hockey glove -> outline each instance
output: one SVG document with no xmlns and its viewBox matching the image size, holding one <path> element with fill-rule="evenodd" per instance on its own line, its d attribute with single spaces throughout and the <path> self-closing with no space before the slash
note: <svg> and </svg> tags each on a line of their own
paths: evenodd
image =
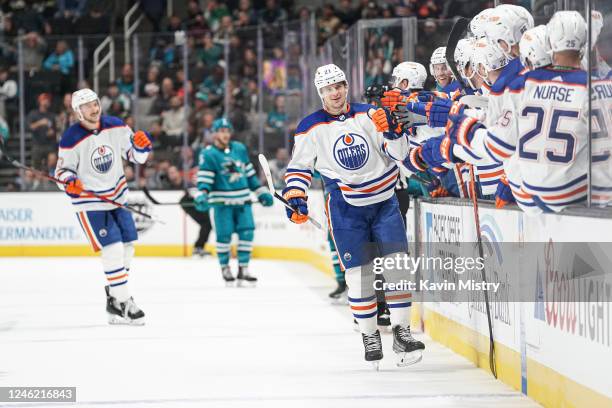
<svg viewBox="0 0 612 408">
<path fill-rule="evenodd" d="M 445 173 L 448 169 L 443 166 L 444 164 L 451 163 L 455 160 L 452 151 L 454 143 L 452 141 L 449 137 L 442 135 L 443 136 L 434 137 L 429 139 L 422 145 L 421 156 L 423 160 L 436 175 Z"/>
<path fill-rule="evenodd" d="M 266 187 L 260 187 L 255 192 L 257 196 L 259 202 L 265 207 L 269 207 L 273 205 L 273 197 L 270 193 Z"/>
<path fill-rule="evenodd" d="M 449 99 L 440 99 L 428 104 L 427 108 L 427 113 L 428 125 L 431 127 L 445 127 L 448 120 L 449 113 L 453 108 L 453 112 L 458 112 L 456 113 L 462 114 L 464 110 L 464 106 L 459 104 L 455 107 L 453 102 Z"/>
<path fill-rule="evenodd" d="M 65 187 L 65 191 L 70 197 L 74 198 L 78 198 L 83 193 L 84 187 L 81 181 L 76 176 L 72 176 L 68 178 L 67 177 Z"/>
<path fill-rule="evenodd" d="M 443 99 L 448 99 L 448 94 L 444 93 L 445 92 L 433 91 L 420 91 L 418 94 L 417 98 L 419 102 L 432 102 L 436 100 Z"/>
<path fill-rule="evenodd" d="M 195 206 L 196 210 L 202 212 L 206 212 L 209 210 L 210 206 L 208 199 L 208 193 L 206 192 L 201 192 L 200 194 L 196 195 L 195 200 Z"/>
<path fill-rule="evenodd" d="M 446 134 L 454 141 L 460 145 L 471 149 L 471 142 L 474 136 L 475 131 L 480 128 L 484 128 L 484 125 L 474 118 L 461 113 L 455 114 L 455 111 L 458 112 L 460 108 L 459 106 L 454 106 L 449 113 L 448 121 L 446 127 Z"/>
<path fill-rule="evenodd" d="M 286 213 L 288 218 L 293 222 L 298 224 L 302 224 L 308 220 L 308 215 L 307 197 L 303 191 L 295 188 L 285 188 L 282 192 L 284 198 L 286 199 L 293 209 L 286 208 Z"/>
<path fill-rule="evenodd" d="M 410 151 L 408 155 L 402 162 L 405 167 L 413 173 L 417 174 L 421 172 L 426 172 L 427 166 L 421 155 L 422 146 L 418 146 L 410 149 Z"/>
<path fill-rule="evenodd" d="M 503 174 L 499 181 L 495 195 L 495 202 L 496 208 L 500 209 L 505 207 L 509 203 L 515 202 L 513 195 L 505 174 Z"/>
<path fill-rule="evenodd" d="M 133 144 L 136 150 L 140 152 L 148 152 L 152 150 L 151 136 L 145 131 L 139 130 L 134 134 L 133 139 Z"/>
<path fill-rule="evenodd" d="M 403 136 L 401 127 L 389 110 L 381 108 L 378 108 L 372 116 L 372 120 L 376 127 L 376 130 L 383 133 L 383 137 L 390 140 L 394 140 L 399 138 Z"/>
<path fill-rule="evenodd" d="M 384 92 L 383 96 L 380 100 L 383 107 L 389 109 L 389 111 L 394 112 L 398 107 L 398 105 L 404 105 L 408 103 L 411 97 L 411 95 L 405 92 L 396 89 Z"/>
</svg>

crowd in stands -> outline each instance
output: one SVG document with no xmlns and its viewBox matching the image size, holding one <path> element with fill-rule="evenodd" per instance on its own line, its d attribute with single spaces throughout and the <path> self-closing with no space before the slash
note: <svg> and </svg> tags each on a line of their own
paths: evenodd
<svg viewBox="0 0 612 408">
<path fill-rule="evenodd" d="M 130 126 L 146 129 L 154 138 L 154 159 L 139 168 L 125 167 L 131 187 L 178 188 L 190 183 L 199 150 L 212 142 L 211 124 L 215 117 L 227 115 L 235 127 L 235 138 L 248 144 L 254 154 L 258 148 L 258 122 L 262 119 L 266 153 L 274 157 L 279 175 L 287 158 L 290 137 L 303 113 L 303 91 L 312 84 L 303 74 L 302 58 L 301 23 L 310 24 L 313 15 L 319 47 L 332 37 L 345 31 L 359 19 L 406 17 L 414 16 L 420 19 L 418 37 L 429 39 L 416 47 L 417 58 L 427 65 L 431 49 L 444 42 L 439 20 L 461 15 L 472 15 L 491 5 L 491 1 L 439 0 L 394 0 L 383 2 L 349 0 L 316 2 L 317 8 L 303 1 L 279 0 L 187 1 L 180 15 L 166 16 L 166 0 L 140 1 L 140 7 L 147 20 L 140 29 L 140 39 L 138 72 L 118 55 L 116 81 L 104 83 L 99 93 L 103 113 L 120 117 Z M 92 87 L 92 58 L 94 49 L 108 33 L 122 33 L 124 9 L 118 10 L 118 3 L 129 9 L 130 3 L 97 0 L 6 0 L 0 6 L 0 138 L 19 139 L 18 57 L 18 37 L 22 35 L 22 58 L 25 77 L 25 118 L 28 165 L 53 172 L 57 158 L 57 144 L 64 130 L 76 119 L 70 108 L 71 93 L 79 87 Z M 401 44 L 392 34 L 377 32 L 367 39 L 369 52 L 366 84 L 387 82 L 391 68 L 402 59 Z M 27 171 L 15 181 L 0 186 L 0 190 L 53 190 L 53 186 Z M 264 45 L 262 67 L 263 100 L 259 101 L 257 41 L 256 26 L 263 28 Z M 83 58 L 85 81 L 78 84 L 78 36 L 83 36 Z M 183 64 L 183 46 L 176 34 L 179 30 L 187 33 L 188 61 L 188 82 Z M 229 64 L 226 64 L 223 42 L 229 40 Z M 259 113 L 259 103 L 263 106 L 263 117 Z"/>
</svg>

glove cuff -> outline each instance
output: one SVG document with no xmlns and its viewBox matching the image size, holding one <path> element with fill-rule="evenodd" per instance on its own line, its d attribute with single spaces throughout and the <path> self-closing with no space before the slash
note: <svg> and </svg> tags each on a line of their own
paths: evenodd
<svg viewBox="0 0 612 408">
<path fill-rule="evenodd" d="M 289 200 L 295 198 L 301 198 L 306 199 L 306 195 L 304 191 L 296 188 L 287 188 L 283 190 L 283 197 L 285 200 Z"/>
</svg>

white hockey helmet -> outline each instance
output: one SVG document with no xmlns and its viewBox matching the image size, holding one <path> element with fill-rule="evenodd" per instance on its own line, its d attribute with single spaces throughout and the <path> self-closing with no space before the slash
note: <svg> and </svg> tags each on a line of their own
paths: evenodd
<svg viewBox="0 0 612 408">
<path fill-rule="evenodd" d="M 430 73 L 433 77 L 434 75 L 434 67 L 432 66 L 439 64 L 445 64 L 447 63 L 446 58 L 446 47 L 439 47 L 434 50 L 434 51 L 431 56 L 430 61 L 430 67 L 429 65 Z"/>
<path fill-rule="evenodd" d="M 487 38 L 492 44 L 500 48 L 506 57 L 510 59 L 516 57 L 510 53 L 510 47 L 518 44 L 524 32 L 533 27 L 533 19 L 527 10 L 522 11 L 523 7 L 518 6 L 502 5 L 495 8 L 488 18 L 484 25 L 484 31 Z M 507 50 L 501 49 L 500 41 L 504 41 L 509 46 Z"/>
<path fill-rule="evenodd" d="M 540 25 L 526 31 L 523 35 L 519 43 L 520 55 L 520 59 L 523 66 L 527 68 L 530 64 L 532 69 L 543 67 L 552 63 L 551 52 L 550 45 L 548 41 L 546 26 L 544 25 Z"/>
<path fill-rule="evenodd" d="M 462 77 L 467 80 L 469 84 L 472 89 L 477 89 L 472 82 L 472 79 L 475 74 L 475 70 L 472 66 L 472 70 L 471 76 L 467 74 L 466 70 L 471 61 L 474 51 L 474 46 L 475 40 L 472 38 L 468 38 L 466 39 L 462 39 L 458 41 L 455 51 L 454 56 L 457 65 L 457 69 Z"/>
<path fill-rule="evenodd" d="M 337 65 L 333 64 L 329 64 L 318 67 L 315 73 L 314 84 L 320 97 L 323 97 L 321 90 L 326 86 L 342 82 L 346 82 L 348 88 L 348 82 L 346 78 L 345 74 Z"/>
<path fill-rule="evenodd" d="M 410 61 L 406 61 L 399 64 L 393 69 L 392 73 L 391 86 L 394 88 L 398 88 L 400 83 L 404 80 L 407 80 L 409 89 L 423 89 L 427 76 L 427 72 L 425 67 L 419 63 Z"/>
<path fill-rule="evenodd" d="M 100 100 L 97 94 L 92 90 L 88 88 L 84 88 L 76 91 L 72 93 L 71 100 L 71 106 L 74 112 L 76 112 L 78 117 L 81 122 L 84 118 L 80 109 L 80 106 L 93 101 L 98 101 L 98 104 L 101 106 Z"/>
<path fill-rule="evenodd" d="M 493 46 L 487 39 L 483 38 L 478 40 L 474 44 L 474 52 L 472 58 L 473 68 L 480 77 L 489 85 L 491 84 L 488 78 L 488 73 L 502 68 L 508 64 L 508 60 L 499 47 Z"/>
<path fill-rule="evenodd" d="M 484 28 L 484 24 L 487 20 L 489 15 L 493 12 L 493 8 L 489 8 L 483 10 L 473 17 L 469 25 L 470 31 L 475 38 L 479 39 L 485 36 Z"/>
<path fill-rule="evenodd" d="M 558 11 L 552 17 L 546 26 L 552 52 L 558 52 L 570 50 L 579 51 L 583 51 L 585 45 L 587 40 L 587 28 L 585 20 L 581 14 L 577 11 Z"/>
</svg>

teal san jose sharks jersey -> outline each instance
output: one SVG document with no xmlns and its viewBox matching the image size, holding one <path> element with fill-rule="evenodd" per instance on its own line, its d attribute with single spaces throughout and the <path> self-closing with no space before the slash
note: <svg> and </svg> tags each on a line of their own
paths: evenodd
<svg viewBox="0 0 612 408">
<path fill-rule="evenodd" d="M 214 205 L 243 205 L 250 202 L 250 192 L 259 188 L 260 184 L 253 166 L 250 162 L 245 144 L 235 141 L 230 141 L 228 148 L 223 150 L 213 145 L 207 147 L 200 152 L 199 161 L 199 170 L 197 174 L 197 188 L 201 191 L 206 191 L 209 195 L 209 204 Z"/>
</svg>

